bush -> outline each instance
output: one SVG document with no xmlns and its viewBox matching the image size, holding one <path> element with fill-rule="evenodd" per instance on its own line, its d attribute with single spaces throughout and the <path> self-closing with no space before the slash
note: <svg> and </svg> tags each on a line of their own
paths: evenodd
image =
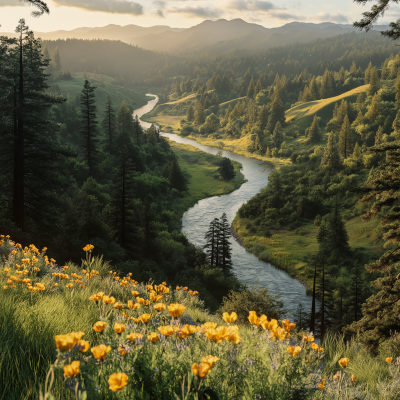
<svg viewBox="0 0 400 400">
<path fill-rule="evenodd" d="M 238 316 L 238 323 L 243 323 L 241 324 L 249 323 L 248 318 L 250 311 L 256 311 L 257 315 L 265 315 L 269 318 L 280 319 L 284 315 L 283 302 L 280 298 L 280 294 L 273 296 L 269 295 L 268 289 L 252 286 L 243 285 L 240 291 L 231 291 L 228 296 L 223 298 L 222 304 L 219 310 L 219 313 L 227 312 L 229 313 L 236 312 Z"/>
</svg>

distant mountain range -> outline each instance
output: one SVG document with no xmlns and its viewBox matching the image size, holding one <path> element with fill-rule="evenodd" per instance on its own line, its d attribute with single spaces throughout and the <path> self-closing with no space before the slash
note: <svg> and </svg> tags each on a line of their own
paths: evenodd
<svg viewBox="0 0 400 400">
<path fill-rule="evenodd" d="M 168 26 L 141 27 L 136 25 L 121 26 L 117 25 L 109 25 L 97 28 L 79 28 L 69 31 L 61 30 L 47 33 L 35 32 L 36 36 L 46 40 L 52 40 L 72 38 L 79 39 L 103 39 L 116 40 L 135 45 L 147 50 L 167 52 L 177 54 L 188 54 L 206 51 L 210 54 L 224 52 L 234 49 L 241 49 L 249 51 L 258 51 L 295 42 L 306 42 L 321 38 L 326 38 L 354 31 L 359 32 L 349 24 L 338 24 L 327 22 L 318 24 L 295 22 L 289 23 L 277 28 L 266 28 L 260 25 L 246 22 L 241 19 L 227 20 L 221 19 L 216 21 L 206 21 L 187 29 L 172 28 Z M 377 31 L 387 30 L 388 26 L 380 25 L 373 28 Z M 16 34 L 4 34 L 12 37 Z"/>
</svg>

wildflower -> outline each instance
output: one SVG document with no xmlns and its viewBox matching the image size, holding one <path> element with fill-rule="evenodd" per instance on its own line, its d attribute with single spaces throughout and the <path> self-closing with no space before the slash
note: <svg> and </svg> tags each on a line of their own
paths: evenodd
<svg viewBox="0 0 400 400">
<path fill-rule="evenodd" d="M 313 343 L 312 342 L 311 347 L 313 350 L 318 350 L 319 347 L 317 343 Z"/>
<path fill-rule="evenodd" d="M 237 318 L 237 314 L 234 312 L 233 311 L 230 315 L 226 312 L 224 312 L 222 316 L 223 320 L 228 323 L 233 323 Z"/>
<path fill-rule="evenodd" d="M 132 290 L 131 289 L 131 293 L 133 297 L 135 297 L 139 296 L 140 293 L 138 291 Z"/>
<path fill-rule="evenodd" d="M 353 374 L 351 377 L 352 382 L 355 383 L 357 379 L 356 378 Z"/>
<path fill-rule="evenodd" d="M 155 304 L 154 307 L 155 310 L 160 312 L 164 310 L 166 307 L 166 305 L 162 303 L 157 303 L 159 304 Z"/>
<path fill-rule="evenodd" d="M 193 373 L 194 374 L 201 378 L 203 378 L 207 375 L 211 368 L 209 364 L 207 363 L 200 363 L 200 365 L 199 365 L 196 363 L 194 363 L 191 368 L 191 369 Z"/>
<path fill-rule="evenodd" d="M 76 377 L 79 372 L 80 365 L 80 361 L 74 361 L 69 365 L 65 365 L 63 369 L 64 369 L 64 376 L 67 378 L 72 377 Z"/>
<path fill-rule="evenodd" d="M 113 306 L 113 308 L 120 310 L 123 308 L 123 304 L 122 304 L 118 302 L 116 302 Z"/>
<path fill-rule="evenodd" d="M 79 340 L 78 345 L 79 346 L 78 350 L 81 352 L 87 352 L 90 347 L 90 343 L 87 341 L 83 340 Z"/>
<path fill-rule="evenodd" d="M 171 326 L 162 326 L 157 328 L 162 335 L 170 337 L 173 335 L 174 331 L 173 327 Z"/>
<path fill-rule="evenodd" d="M 325 379 L 322 379 L 321 382 L 318 383 L 317 386 L 319 389 L 324 390 L 325 388 Z"/>
<path fill-rule="evenodd" d="M 100 345 L 95 347 L 92 347 L 91 349 L 91 353 L 92 351 L 94 357 L 99 360 L 104 361 L 106 357 L 107 353 L 111 351 L 111 347 L 110 346 L 106 346 L 103 344 Z"/>
<path fill-rule="evenodd" d="M 288 353 L 294 357 L 297 355 L 301 352 L 301 347 L 299 346 L 288 346 L 287 351 L 290 352 Z"/>
<path fill-rule="evenodd" d="M 118 334 L 120 334 L 124 332 L 126 328 L 125 325 L 119 323 L 115 323 L 114 327 L 114 331 Z"/>
<path fill-rule="evenodd" d="M 127 339 L 131 341 L 134 344 L 137 339 L 141 339 L 143 338 L 143 334 L 137 333 L 132 333 L 128 335 L 127 334 Z"/>
<path fill-rule="evenodd" d="M 127 352 L 126 348 L 124 347 L 126 346 L 120 345 L 118 348 L 118 354 L 123 355 L 125 355 Z"/>
<path fill-rule="evenodd" d="M 324 348 L 319 348 L 318 351 L 318 353 L 323 352 L 324 352 Z"/>
<path fill-rule="evenodd" d="M 151 317 L 150 314 L 144 314 L 140 316 L 139 319 L 140 321 L 144 323 L 148 323 L 149 322 Z"/>
<path fill-rule="evenodd" d="M 205 333 L 208 339 L 213 341 L 217 343 L 221 343 L 223 339 L 222 332 L 217 330 L 218 329 L 210 328 Z"/>
<path fill-rule="evenodd" d="M 183 290 L 186 291 L 188 290 L 188 287 L 184 287 Z"/>
<path fill-rule="evenodd" d="M 282 326 L 285 330 L 289 332 L 293 330 L 295 328 L 296 324 L 294 323 L 290 323 L 290 321 L 286 319 L 282 321 Z"/>
<path fill-rule="evenodd" d="M 42 252 L 46 252 L 47 251 L 47 247 L 43 247 Z"/>
<path fill-rule="evenodd" d="M 343 368 L 347 366 L 349 362 L 349 358 L 341 358 L 338 362 L 341 367 Z"/>
<path fill-rule="evenodd" d="M 94 247 L 93 245 L 89 244 L 88 244 L 82 249 L 86 252 L 91 252 L 91 251 Z"/>
<path fill-rule="evenodd" d="M 103 297 L 103 302 L 107 304 L 113 304 L 117 301 L 116 300 L 114 297 L 105 295 Z"/>
<path fill-rule="evenodd" d="M 286 339 L 286 335 L 287 333 L 284 328 L 279 327 L 277 327 L 272 330 L 271 331 L 271 338 L 275 337 L 282 341 Z"/>
<path fill-rule="evenodd" d="M 114 392 L 119 391 L 121 391 L 127 384 L 128 379 L 128 375 L 124 373 L 115 373 L 111 374 L 108 380 L 109 385 L 109 389 Z"/>
<path fill-rule="evenodd" d="M 391 363 L 393 361 L 393 357 L 388 357 L 390 358 L 386 358 L 385 360 L 387 363 Z"/>
<path fill-rule="evenodd" d="M 68 335 L 56 335 L 55 337 L 56 347 L 62 351 L 64 351 L 71 350 L 74 345 L 74 338 L 71 336 L 67 334 Z"/>
<path fill-rule="evenodd" d="M 159 339 L 159 334 L 158 334 L 154 332 L 151 333 L 151 334 L 147 336 L 148 340 L 153 343 L 156 343 Z"/>
<path fill-rule="evenodd" d="M 207 322 L 202 325 L 202 331 L 205 332 L 209 329 L 215 329 L 217 327 L 217 323 L 209 322 Z"/>
<path fill-rule="evenodd" d="M 210 368 L 211 368 L 215 365 L 218 360 L 219 362 L 219 358 L 215 356 L 210 355 L 208 356 L 203 356 L 201 359 L 202 363 L 206 363 L 209 364 Z"/>
<path fill-rule="evenodd" d="M 129 300 L 128 303 L 128 307 L 131 309 L 138 309 L 142 306 L 138 303 L 133 303 L 133 301 Z"/>
<path fill-rule="evenodd" d="M 151 285 L 146 285 L 146 289 L 149 291 L 152 291 L 153 290 L 153 286 Z"/>
<path fill-rule="evenodd" d="M 66 285 L 67 288 L 71 288 L 74 286 L 72 285 L 74 284 L 70 283 Z"/>
<path fill-rule="evenodd" d="M 314 337 L 313 336 L 309 336 L 305 335 L 304 334 L 303 339 L 305 342 L 312 342 L 314 341 Z"/>
<path fill-rule="evenodd" d="M 339 370 L 333 377 L 334 380 L 339 380 L 341 375 L 341 373 Z"/>
<path fill-rule="evenodd" d="M 16 255 L 18 253 L 16 252 L 18 251 L 15 250 L 11 251 L 12 256 L 13 255 Z"/>
<path fill-rule="evenodd" d="M 250 311 L 249 314 L 248 318 L 250 323 L 252 324 L 256 324 L 258 320 L 257 315 L 255 311 Z"/>
<path fill-rule="evenodd" d="M 168 306 L 168 310 L 171 316 L 174 317 L 179 318 L 180 316 L 184 311 L 186 307 L 184 305 L 178 304 L 171 304 Z"/>
<path fill-rule="evenodd" d="M 178 286 L 177 285 L 176 290 L 180 290 L 182 288 Z"/>
<path fill-rule="evenodd" d="M 145 299 L 141 298 L 142 297 L 137 297 L 136 300 L 139 304 L 145 304 Z"/>
<path fill-rule="evenodd" d="M 96 332 L 101 333 L 103 332 L 107 324 L 108 323 L 101 321 L 96 322 L 93 326 L 93 328 Z"/>
</svg>

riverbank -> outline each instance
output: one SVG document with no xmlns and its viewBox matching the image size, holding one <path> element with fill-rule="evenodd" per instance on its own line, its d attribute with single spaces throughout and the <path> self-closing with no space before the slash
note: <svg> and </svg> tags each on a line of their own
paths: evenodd
<svg viewBox="0 0 400 400">
<path fill-rule="evenodd" d="M 178 163 L 187 181 L 187 196 L 183 197 L 181 205 L 182 214 L 189 208 L 196 204 L 199 200 L 210 197 L 228 194 L 241 187 L 241 185 L 247 181 L 241 171 L 242 165 L 238 162 L 232 160 L 236 175 L 231 181 L 225 181 L 217 177 L 218 164 L 221 158 L 217 156 L 207 153 L 193 146 L 180 143 L 169 140 L 169 143 L 178 159 Z"/>
</svg>

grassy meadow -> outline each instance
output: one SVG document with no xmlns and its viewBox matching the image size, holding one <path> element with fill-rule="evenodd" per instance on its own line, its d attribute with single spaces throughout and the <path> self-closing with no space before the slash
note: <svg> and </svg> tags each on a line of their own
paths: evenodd
<svg viewBox="0 0 400 400">
<path fill-rule="evenodd" d="M 374 356 L 361 350 L 355 340 L 345 343 L 340 336 L 327 336 L 323 344 L 317 344 L 310 333 L 296 331 L 295 323 L 249 312 L 248 323 L 236 325 L 236 314 L 211 315 L 207 311 L 196 288 L 172 287 L 166 282 L 137 283 L 130 273 L 123 277 L 100 257 L 91 258 L 92 247 L 88 244 L 82 251 L 82 264 L 60 266 L 51 257 L 51 249 L 38 249 L 33 245 L 23 248 L 6 237 L 1 242 L 0 282 L 1 286 L 0 342 L 2 349 L 0 356 L 0 399 L 163 399 L 221 399 L 277 399 L 395 399 L 400 393 L 399 382 L 400 370 L 397 346 L 388 343 Z"/>
</svg>

